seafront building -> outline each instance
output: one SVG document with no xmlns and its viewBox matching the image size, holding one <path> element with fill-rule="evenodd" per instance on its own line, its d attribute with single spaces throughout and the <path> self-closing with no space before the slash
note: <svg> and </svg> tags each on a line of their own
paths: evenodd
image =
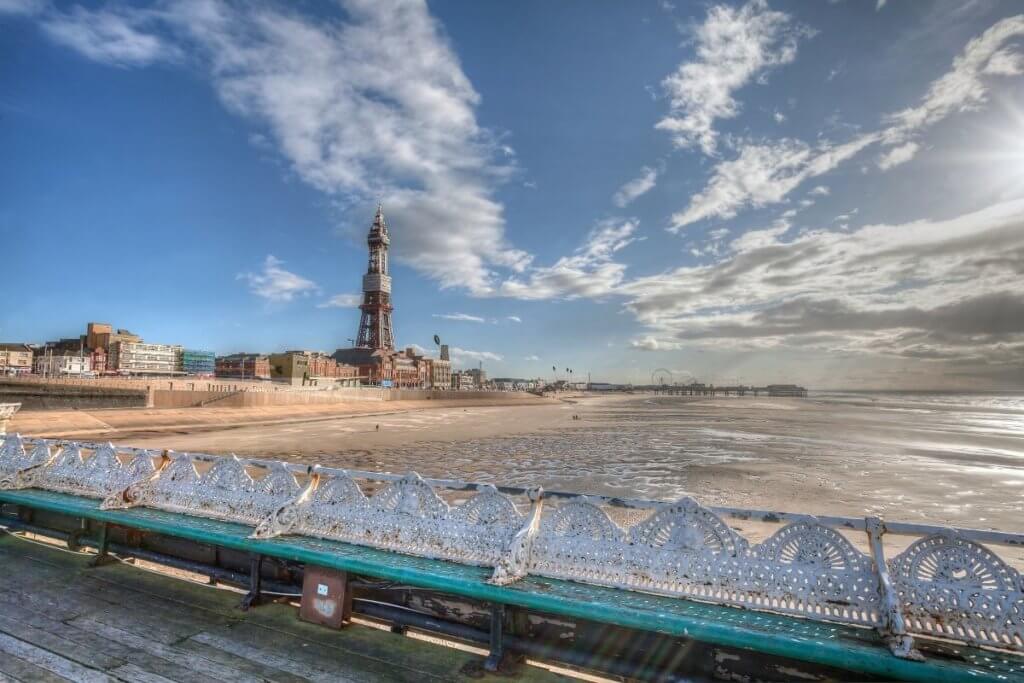
<svg viewBox="0 0 1024 683">
<path fill-rule="evenodd" d="M 515 378 L 503 378 L 494 378 L 490 380 L 490 384 L 495 389 L 501 391 L 533 391 L 539 388 L 543 384 L 542 380 L 535 379 Z"/>
<path fill-rule="evenodd" d="M 91 355 L 66 352 L 42 353 L 34 357 L 34 373 L 46 377 L 79 377 L 94 374 Z"/>
<path fill-rule="evenodd" d="M 358 368 L 353 365 L 339 362 L 334 358 L 322 352 L 293 350 L 268 355 L 270 378 L 275 381 L 296 385 L 313 385 L 330 384 L 346 386 L 358 384 Z"/>
<path fill-rule="evenodd" d="M 450 380 L 450 388 L 457 390 L 470 390 L 475 388 L 473 377 L 467 371 L 456 371 L 451 373 Z"/>
<path fill-rule="evenodd" d="M 212 377 L 215 373 L 215 355 L 212 351 L 189 349 L 183 349 L 181 356 L 181 372 L 187 375 L 203 377 Z"/>
<path fill-rule="evenodd" d="M 108 323 L 88 322 L 84 335 L 47 342 L 37 353 L 36 357 L 88 358 L 88 367 L 72 360 L 45 360 L 37 364 L 48 376 L 89 374 L 93 375 L 114 374 L 125 376 L 142 375 L 179 376 L 184 375 L 210 377 L 215 373 L 215 355 L 211 350 L 187 349 L 180 345 L 148 343 L 141 336 L 123 328 L 115 328 Z"/>
<path fill-rule="evenodd" d="M 118 340 L 108 346 L 108 371 L 121 375 L 140 374 L 154 374 L 167 375 L 182 374 L 180 367 L 180 360 L 184 350 L 182 346 Z"/>
<path fill-rule="evenodd" d="M 23 343 L 0 343 L 0 375 L 23 375 L 32 373 L 34 351 L 32 347 Z"/>
<path fill-rule="evenodd" d="M 447 347 L 442 347 L 441 358 L 430 358 L 409 347 L 401 351 L 395 350 L 392 316 L 394 308 L 391 297 L 392 282 L 389 273 L 388 257 L 390 238 L 382 207 L 379 204 L 367 238 L 369 255 L 367 271 L 362 280 L 363 302 L 360 306 L 361 315 L 354 348 L 338 348 L 332 356 L 339 363 L 355 367 L 361 383 L 375 386 L 401 388 L 448 388 L 451 378 L 451 365 L 447 355 Z"/>
<path fill-rule="evenodd" d="M 121 341 L 130 342 L 142 342 L 141 337 L 125 329 L 118 329 L 115 331 L 111 325 L 106 323 L 89 322 L 87 325 L 85 339 L 85 347 L 89 349 L 94 349 L 101 348 L 108 351 L 111 344 Z"/>
<path fill-rule="evenodd" d="M 269 380 L 271 376 L 270 357 L 264 354 L 248 353 L 236 353 L 223 356 L 218 356 L 215 360 L 215 376 L 224 378 Z"/>
</svg>

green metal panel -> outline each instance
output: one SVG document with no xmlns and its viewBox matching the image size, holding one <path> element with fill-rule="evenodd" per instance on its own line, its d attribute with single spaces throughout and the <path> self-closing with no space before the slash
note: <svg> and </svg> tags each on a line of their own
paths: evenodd
<svg viewBox="0 0 1024 683">
<path fill-rule="evenodd" d="M 0 492 L 0 500 L 142 529 L 205 543 L 328 567 L 486 601 L 519 606 L 550 613 L 695 639 L 899 680 L 932 682 L 987 681 L 1024 681 L 1024 657 L 965 647 L 955 651 L 956 658 L 942 659 L 934 655 L 922 663 L 894 657 L 872 630 L 576 583 L 532 577 L 503 588 L 485 583 L 490 573 L 487 569 L 397 554 L 359 546 L 300 537 L 255 540 L 247 538 L 251 528 L 235 524 L 141 508 L 122 511 L 101 511 L 99 501 L 37 490 Z"/>
</svg>

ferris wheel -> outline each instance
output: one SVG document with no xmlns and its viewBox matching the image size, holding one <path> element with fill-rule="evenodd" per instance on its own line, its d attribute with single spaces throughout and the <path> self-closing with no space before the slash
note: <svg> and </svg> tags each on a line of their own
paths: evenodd
<svg viewBox="0 0 1024 683">
<path fill-rule="evenodd" d="M 657 386 L 667 386 L 675 384 L 672 372 L 667 369 L 659 368 L 653 371 L 651 375 L 651 384 Z"/>
</svg>

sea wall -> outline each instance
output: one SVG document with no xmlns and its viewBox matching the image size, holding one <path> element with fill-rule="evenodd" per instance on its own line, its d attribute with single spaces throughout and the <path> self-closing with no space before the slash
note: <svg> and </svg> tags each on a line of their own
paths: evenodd
<svg viewBox="0 0 1024 683">
<path fill-rule="evenodd" d="M 26 383 L 22 381 L 0 379 L 0 403 L 21 403 L 23 410 L 83 409 L 147 407 L 147 392 L 144 388 L 134 389 L 100 386 L 33 383 Z"/>
<path fill-rule="evenodd" d="M 231 383 L 154 380 L 152 385 L 139 380 L 80 380 L 31 378 L 0 379 L 0 402 L 21 402 L 24 410 L 84 409 L 144 407 L 174 409 L 197 407 L 238 408 L 340 404 L 365 401 L 465 401 L 480 404 L 507 405 L 544 400 L 530 394 L 511 392 L 405 389 L 385 389 L 369 387 L 306 388 L 267 384 Z"/>
</svg>

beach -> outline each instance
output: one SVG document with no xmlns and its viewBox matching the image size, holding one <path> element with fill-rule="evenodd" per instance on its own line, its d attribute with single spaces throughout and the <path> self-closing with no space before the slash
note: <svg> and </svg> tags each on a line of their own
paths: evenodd
<svg viewBox="0 0 1024 683">
<path fill-rule="evenodd" d="M 514 405 L 462 405 L 456 401 L 436 405 L 364 404 L 343 414 L 326 412 L 253 424 L 142 429 L 146 420 L 138 420 L 131 429 L 110 434 L 82 434 L 81 438 L 112 440 L 125 445 L 273 458 L 296 462 L 395 472 L 416 471 L 422 475 L 663 500 L 690 494 L 705 504 L 850 516 L 877 515 L 887 519 L 1019 531 L 1024 512 L 1024 401 L 1016 397 L 876 394 L 812 394 L 810 398 L 722 397 L 712 399 L 647 394 L 582 396 Z"/>
</svg>

